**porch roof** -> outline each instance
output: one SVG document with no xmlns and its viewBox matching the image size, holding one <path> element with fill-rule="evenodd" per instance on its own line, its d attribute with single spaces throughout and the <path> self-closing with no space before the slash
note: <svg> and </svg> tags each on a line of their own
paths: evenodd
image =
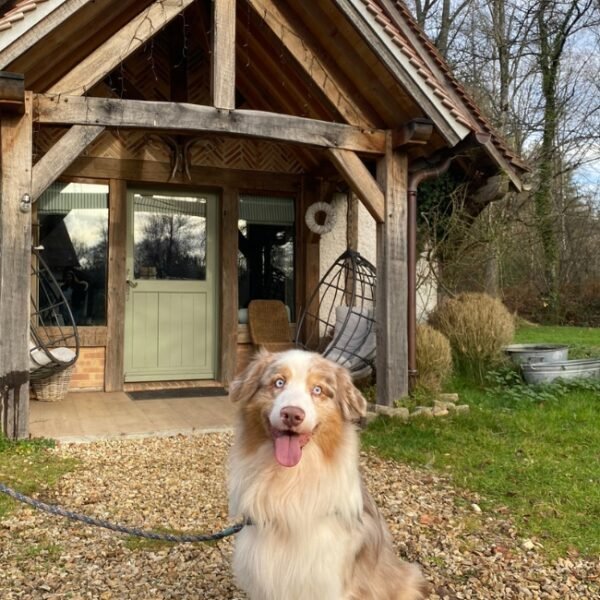
<svg viewBox="0 0 600 600">
<path fill-rule="evenodd" d="M 517 190 L 522 187 L 521 177 L 528 168 L 495 130 L 488 119 L 453 75 L 444 60 L 420 28 L 403 2 L 396 0 L 332 0 L 316 3 L 273 2 L 269 0 L 247 0 L 238 2 L 237 20 L 238 46 L 237 87 L 248 107 L 364 126 L 394 129 L 415 118 L 424 117 L 432 119 L 436 129 L 427 147 L 413 147 L 409 150 L 416 159 L 456 145 L 473 133 L 489 133 L 489 140 L 480 145 L 486 158 L 480 163 L 491 175 L 495 169 L 504 172 Z M 52 92 L 56 83 L 137 14 L 152 5 L 151 0 L 103 0 L 102 28 L 92 26 L 99 18 L 98 6 L 88 0 L 22 0 L 8 4 L 13 6 L 0 19 L 0 68 L 26 73 L 27 88 L 37 92 Z M 129 78 L 128 88 L 139 86 L 142 99 L 152 100 L 139 76 L 133 75 L 137 68 L 133 57 L 120 65 Z M 168 73 L 156 72 L 158 97 L 168 94 Z M 80 36 L 69 55 L 55 40 L 64 36 Z M 185 14 L 201 20 L 203 8 L 192 1 Z M 155 53 L 168 52 L 167 44 L 156 42 Z M 105 95 L 108 90 L 95 86 L 94 95 Z M 197 94 L 193 101 L 202 104 L 202 94 Z M 49 53 L 57 55 L 56 59 L 46 60 Z M 190 60 L 194 60 L 194 50 L 190 45 Z M 338 55 L 333 55 L 337 43 L 340 49 Z M 317 166 L 321 159 L 313 160 L 312 167 Z M 174 4 L 177 0 L 157 0 Z M 279 62 L 271 55 L 280 53 Z M 181 3 L 182 9 L 190 3 Z"/>
</svg>

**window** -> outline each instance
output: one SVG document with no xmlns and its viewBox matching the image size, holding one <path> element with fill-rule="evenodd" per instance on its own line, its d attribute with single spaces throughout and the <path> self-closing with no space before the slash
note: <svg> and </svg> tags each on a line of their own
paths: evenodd
<svg viewBox="0 0 600 600">
<path fill-rule="evenodd" d="M 77 183 L 55 183 L 39 198 L 38 207 L 39 243 L 43 248 L 42 255 L 62 289 L 71 307 L 77 325 L 106 325 L 106 292 L 108 233 L 108 185 Z"/>
<path fill-rule="evenodd" d="M 295 218 L 294 199 L 288 198 L 244 195 L 240 197 L 238 229 L 238 251 L 239 307 L 244 310 L 252 299 L 277 299 L 283 301 L 288 310 L 290 320 L 295 321 L 295 287 L 294 264 L 295 232 Z"/>
<path fill-rule="evenodd" d="M 136 279 L 206 280 L 206 212 L 207 198 L 200 196 L 182 196 L 166 193 L 154 194 L 150 193 L 134 193 L 134 275 Z"/>
</svg>

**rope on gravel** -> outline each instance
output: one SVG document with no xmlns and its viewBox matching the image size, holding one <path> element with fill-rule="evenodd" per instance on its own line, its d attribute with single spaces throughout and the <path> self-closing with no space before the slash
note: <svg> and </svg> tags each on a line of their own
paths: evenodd
<svg viewBox="0 0 600 600">
<path fill-rule="evenodd" d="M 238 523 L 215 533 L 190 535 L 177 535 L 154 532 L 112 523 L 108 521 L 73 512 L 56 505 L 50 505 L 25 495 L 0 483 L 0 493 L 3 493 L 16 500 L 31 506 L 39 510 L 56 516 L 60 516 L 90 525 L 107 529 L 115 532 L 127 534 L 137 537 L 155 540 L 177 543 L 193 543 L 217 541 L 238 533 L 247 523 Z"/>
</svg>

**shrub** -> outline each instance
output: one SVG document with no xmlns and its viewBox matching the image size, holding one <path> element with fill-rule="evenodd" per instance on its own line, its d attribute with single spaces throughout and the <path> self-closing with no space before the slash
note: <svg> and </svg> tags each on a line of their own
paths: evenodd
<svg viewBox="0 0 600 600">
<path fill-rule="evenodd" d="M 416 337 L 416 356 L 417 372 L 416 389 L 434 392 L 440 391 L 443 384 L 452 374 L 452 356 L 450 342 L 446 336 L 429 325 L 423 324 L 417 326 Z"/>
<path fill-rule="evenodd" d="M 513 317 L 501 301 L 481 293 L 463 293 L 455 298 L 442 301 L 429 316 L 430 324 L 448 338 L 457 368 L 466 373 L 475 376 L 482 381 L 487 369 L 501 362 L 503 357 L 502 348 L 513 340 L 515 328 Z"/>
</svg>

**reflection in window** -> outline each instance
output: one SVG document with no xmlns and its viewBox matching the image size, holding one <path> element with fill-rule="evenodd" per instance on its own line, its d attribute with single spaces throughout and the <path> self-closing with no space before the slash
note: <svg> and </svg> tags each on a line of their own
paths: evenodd
<svg viewBox="0 0 600 600">
<path fill-rule="evenodd" d="M 288 309 L 291 322 L 295 319 L 294 243 L 295 233 L 295 212 L 293 199 L 245 195 L 240 198 L 238 229 L 238 239 L 239 307 L 244 310 L 252 299 L 277 299 L 283 301 Z"/>
<path fill-rule="evenodd" d="M 142 279 L 206 280 L 206 198 L 168 194 L 134 193 L 134 278 Z"/>
<path fill-rule="evenodd" d="M 39 198 L 38 207 L 39 243 L 44 249 L 41 254 L 57 280 L 70 304 L 77 325 L 106 325 L 106 284 L 108 237 L 108 185 L 77 183 L 55 183 Z"/>
</svg>

